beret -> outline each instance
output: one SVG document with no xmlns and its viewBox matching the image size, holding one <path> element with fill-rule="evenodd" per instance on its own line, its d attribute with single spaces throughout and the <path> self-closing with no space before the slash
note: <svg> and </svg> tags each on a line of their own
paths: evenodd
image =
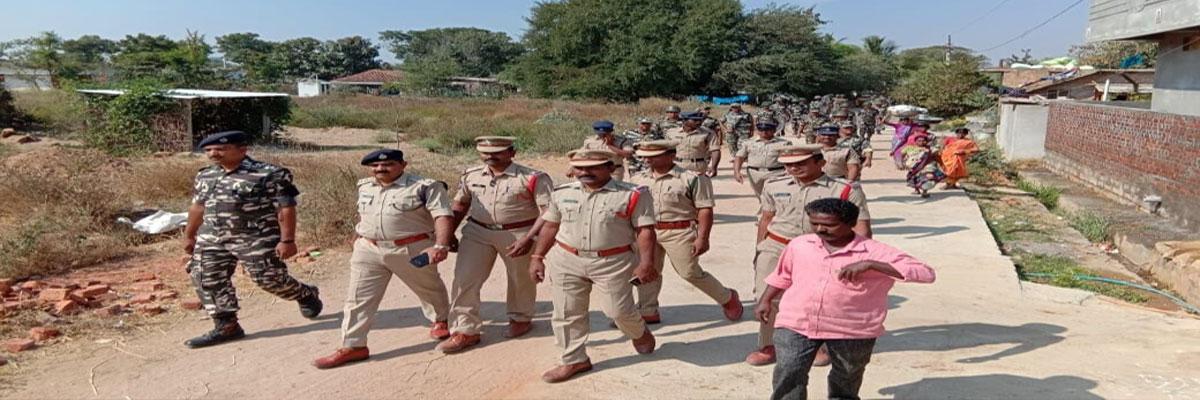
<svg viewBox="0 0 1200 400">
<path fill-rule="evenodd" d="M 394 149 L 379 149 L 367 154 L 361 161 L 361 165 L 368 165 L 375 162 L 384 161 L 396 161 L 403 162 L 404 160 L 402 151 Z"/>
<path fill-rule="evenodd" d="M 593 123 L 592 126 L 594 130 L 609 130 L 609 131 L 613 130 L 614 126 L 613 122 L 606 120 L 600 120 Z"/>
<path fill-rule="evenodd" d="M 681 119 L 690 120 L 704 120 L 705 116 L 701 113 L 697 112 L 688 112 L 686 113 L 682 113 L 680 116 Z"/>
<path fill-rule="evenodd" d="M 827 125 L 816 128 L 814 132 L 819 135 L 838 135 L 840 130 L 839 126 L 831 125 Z"/>
<path fill-rule="evenodd" d="M 206 137 L 199 143 L 198 147 L 201 148 L 212 145 L 233 144 L 245 144 L 250 141 L 250 137 L 245 132 L 239 131 L 226 131 L 224 132 L 215 133 Z"/>
</svg>

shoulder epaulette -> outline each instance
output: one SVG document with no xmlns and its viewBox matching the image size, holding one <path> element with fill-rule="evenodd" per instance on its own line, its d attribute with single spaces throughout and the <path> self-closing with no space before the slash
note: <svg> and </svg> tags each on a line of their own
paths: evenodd
<svg viewBox="0 0 1200 400">
<path fill-rule="evenodd" d="M 361 186 L 372 183 L 374 180 L 374 178 L 364 178 L 357 181 L 356 186 Z"/>
<path fill-rule="evenodd" d="M 554 188 L 554 191 L 556 191 L 564 189 L 574 188 L 578 187 L 579 183 L 577 182 L 569 182 L 571 183 L 567 183 L 559 185 Z"/>
</svg>

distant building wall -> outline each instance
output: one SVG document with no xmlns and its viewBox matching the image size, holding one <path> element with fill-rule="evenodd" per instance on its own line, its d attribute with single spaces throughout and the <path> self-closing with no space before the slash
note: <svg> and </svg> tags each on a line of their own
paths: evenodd
<svg viewBox="0 0 1200 400">
<path fill-rule="evenodd" d="M 1195 43 L 1190 46 L 1181 48 L 1189 40 L 1196 40 L 1195 36 L 1190 37 L 1186 36 L 1167 35 L 1164 39 L 1159 41 L 1160 48 L 1172 49 L 1179 48 L 1178 50 L 1163 54 L 1158 57 L 1156 64 L 1157 69 L 1154 94 L 1152 100 L 1152 108 L 1157 111 L 1172 113 L 1200 116 L 1200 43 Z"/>
<path fill-rule="evenodd" d="M 1046 130 L 1044 163 L 1049 169 L 1087 184 L 1119 200 L 1136 205 L 1141 204 L 1146 196 L 1156 195 L 1162 198 L 1160 212 L 1187 226 L 1200 225 L 1200 117 L 1102 105 L 1070 102 L 1053 102 L 1049 104 L 1048 122 Z"/>
<path fill-rule="evenodd" d="M 1040 159 L 1044 156 L 1048 109 L 1045 103 L 1014 99 L 1002 99 L 1000 103 L 1000 118 L 996 133 L 996 140 L 1004 155 L 1008 160 L 1027 159 Z"/>
</svg>

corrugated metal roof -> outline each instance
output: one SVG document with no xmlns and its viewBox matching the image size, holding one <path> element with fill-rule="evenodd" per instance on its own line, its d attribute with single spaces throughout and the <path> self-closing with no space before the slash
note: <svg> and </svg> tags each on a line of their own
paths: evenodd
<svg viewBox="0 0 1200 400">
<path fill-rule="evenodd" d="M 176 99 L 218 98 L 249 98 L 272 97 L 288 97 L 288 93 L 256 92 L 228 91 L 193 89 L 168 89 L 165 94 L 166 97 Z M 83 93 L 109 95 L 115 96 L 124 94 L 125 90 L 97 89 L 83 89 L 77 91 Z"/>
</svg>

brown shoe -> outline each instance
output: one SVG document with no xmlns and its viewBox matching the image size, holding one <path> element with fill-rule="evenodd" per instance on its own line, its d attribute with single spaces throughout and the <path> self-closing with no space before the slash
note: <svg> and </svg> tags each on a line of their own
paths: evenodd
<svg viewBox="0 0 1200 400">
<path fill-rule="evenodd" d="M 578 374 L 592 370 L 593 367 L 589 360 L 584 362 L 564 365 L 562 365 L 545 372 L 542 377 L 543 381 L 550 383 L 559 383 L 570 379 Z"/>
<path fill-rule="evenodd" d="M 450 333 L 448 327 L 448 323 L 444 321 L 440 321 L 434 323 L 430 331 L 430 337 L 436 340 L 442 340 L 446 339 L 450 337 Z"/>
<path fill-rule="evenodd" d="M 436 348 L 443 353 L 453 353 L 463 351 L 470 347 L 478 344 L 481 340 L 481 336 L 477 334 L 475 335 L 471 335 L 460 333 L 455 333 L 450 336 L 450 338 L 438 344 Z"/>
<path fill-rule="evenodd" d="M 827 366 L 831 364 L 831 359 L 828 352 L 826 345 L 822 344 L 819 348 L 816 354 L 814 359 L 813 366 L 822 367 Z"/>
<path fill-rule="evenodd" d="M 746 363 L 755 366 L 762 366 L 772 364 L 776 362 L 776 355 L 775 346 L 766 346 L 749 354 L 746 358 Z"/>
<path fill-rule="evenodd" d="M 325 357 L 319 358 L 313 361 L 312 365 L 319 369 L 326 369 L 338 367 L 348 363 L 365 360 L 369 358 L 369 351 L 367 347 L 353 347 L 351 348 L 340 348 L 330 355 Z"/>
<path fill-rule="evenodd" d="M 729 321 L 737 321 L 741 319 L 744 312 L 744 308 L 741 302 L 737 291 L 730 288 L 731 295 L 730 299 L 722 306 L 724 315 Z"/>
<path fill-rule="evenodd" d="M 662 322 L 660 313 L 656 313 L 651 315 L 643 315 L 642 318 L 646 324 L 658 324 Z"/>
<path fill-rule="evenodd" d="M 516 338 L 524 335 L 528 333 L 532 330 L 532 321 L 518 321 L 510 320 L 508 330 L 505 334 L 505 338 Z"/>
<path fill-rule="evenodd" d="M 646 329 L 644 333 L 641 337 L 632 340 L 633 345 L 637 353 L 642 354 L 649 354 L 653 352 L 656 345 L 656 341 L 654 336 L 649 329 Z"/>
</svg>

